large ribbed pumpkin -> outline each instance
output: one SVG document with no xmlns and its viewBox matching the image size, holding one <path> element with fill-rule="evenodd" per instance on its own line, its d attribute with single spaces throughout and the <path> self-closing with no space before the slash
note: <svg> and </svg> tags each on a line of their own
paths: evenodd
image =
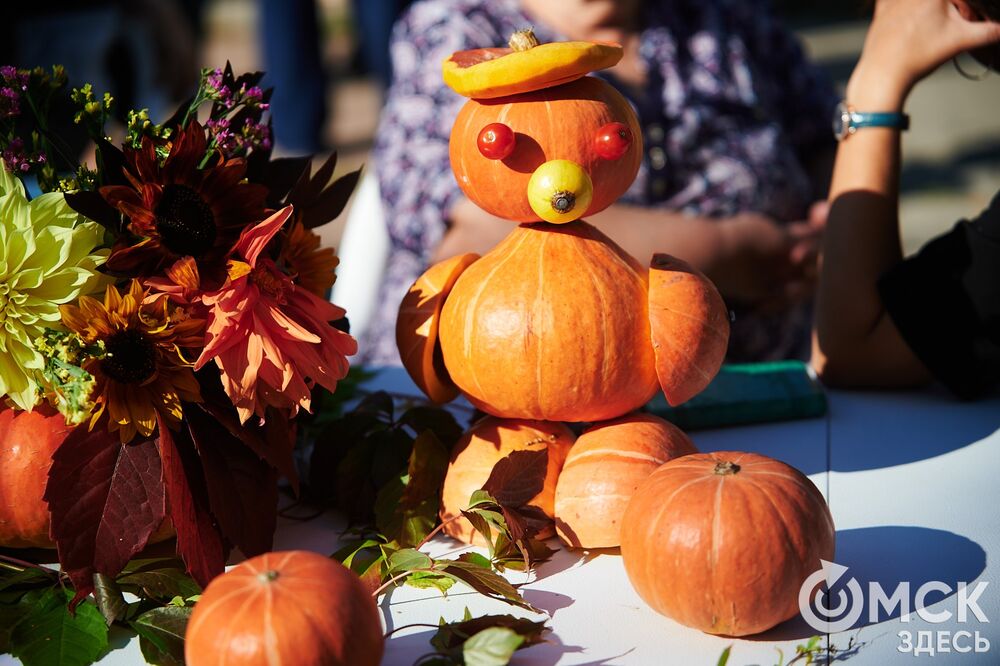
<svg viewBox="0 0 1000 666">
<path fill-rule="evenodd" d="M 594 425 L 578 437 L 565 462 L 557 484 L 554 507 L 556 530 L 562 540 L 572 547 L 607 548 L 620 546 L 622 518 L 635 489 L 658 467 L 674 458 L 698 452 L 695 446 L 681 430 L 669 422 L 650 414 L 634 414 Z"/>
<path fill-rule="evenodd" d="M 196 606 L 187 627 L 185 638 L 185 659 L 187 666 L 379 666 L 383 652 L 384 642 L 380 616 L 370 593 L 352 571 L 327 557 L 306 551 L 268 553 L 252 558 L 213 580 L 205 590 Z"/>
<path fill-rule="evenodd" d="M 17 411 L 4 407 L 0 413 L 0 546 L 54 548 L 49 536 L 50 514 L 43 499 L 48 473 L 52 463 L 52 455 L 72 429 L 61 414 L 44 403 L 31 412 Z"/>
<path fill-rule="evenodd" d="M 548 516 L 552 517 L 556 484 L 568 452 L 574 441 L 574 434 L 562 423 L 506 419 L 485 417 L 472 426 L 453 449 L 442 491 L 440 517 L 445 523 L 444 532 L 461 541 L 483 545 L 483 541 L 467 519 L 457 517 L 467 506 L 473 492 L 483 487 L 497 462 L 514 452 L 547 449 L 547 466 L 543 488 L 528 504 L 542 509 Z M 540 536 L 551 536 L 550 530 Z"/>
<path fill-rule="evenodd" d="M 647 306 L 647 273 L 633 258 L 588 223 L 578 222 L 562 225 L 540 224 L 518 226 L 496 247 L 466 269 L 457 280 L 444 305 L 438 330 L 444 361 L 451 378 L 469 400 L 485 412 L 504 417 L 578 422 L 607 420 L 634 410 L 649 400 L 658 388 Z"/>
<path fill-rule="evenodd" d="M 636 177 L 642 156 L 641 130 L 634 112 L 625 98 L 606 82 L 593 77 L 584 77 L 573 82 L 528 93 L 483 100 L 471 99 L 461 110 L 450 134 L 450 156 L 452 169 L 463 192 L 481 208 L 499 217 L 520 222 L 532 222 L 540 219 L 530 206 L 527 195 L 528 182 L 536 168 L 550 160 L 568 160 L 577 164 L 589 175 L 593 183 L 593 197 L 585 215 L 592 215 L 608 207 L 626 191 Z M 504 159 L 489 159 L 480 152 L 477 143 L 478 135 L 486 126 L 498 122 L 507 125 L 514 133 L 516 143 L 512 153 Z M 603 159 L 595 149 L 600 128 L 610 123 L 622 123 L 630 128 L 632 141 L 626 153 L 617 159 Z"/>
<path fill-rule="evenodd" d="M 623 521 L 621 551 L 626 571 L 635 590 L 653 609 L 685 625 L 713 634 L 740 636 L 762 632 L 798 614 L 798 591 L 807 577 L 821 568 L 821 559 L 833 560 L 835 531 L 829 510 L 817 487 L 799 471 L 777 460 L 751 453 L 719 452 L 686 456 L 662 465 L 639 486 L 629 503 Z"/>
</svg>

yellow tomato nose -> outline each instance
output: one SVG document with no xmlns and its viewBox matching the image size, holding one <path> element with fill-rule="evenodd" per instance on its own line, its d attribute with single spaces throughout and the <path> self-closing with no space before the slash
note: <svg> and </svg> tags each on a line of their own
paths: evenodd
<svg viewBox="0 0 1000 666">
<path fill-rule="evenodd" d="M 567 160 L 558 159 L 543 163 L 533 172 L 527 187 L 527 195 L 529 203 L 535 213 L 544 221 L 558 224 L 571 222 L 582 217 L 590 205 L 593 193 L 593 184 L 586 172 L 577 163 Z"/>
</svg>

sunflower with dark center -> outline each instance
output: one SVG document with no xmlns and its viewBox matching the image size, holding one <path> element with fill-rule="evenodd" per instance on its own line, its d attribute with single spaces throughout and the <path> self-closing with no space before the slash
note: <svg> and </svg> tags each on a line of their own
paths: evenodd
<svg viewBox="0 0 1000 666">
<path fill-rule="evenodd" d="M 103 354 L 89 359 L 83 366 L 96 379 L 92 397 L 95 406 L 91 419 L 91 428 L 107 413 L 109 430 L 119 432 L 120 442 L 127 443 L 137 435 L 149 437 L 155 429 L 158 414 L 170 427 L 178 427 L 183 416 L 182 402 L 201 402 L 200 390 L 190 363 L 183 355 L 183 349 L 196 349 L 204 345 L 204 320 L 190 318 L 183 308 L 173 307 L 164 293 L 149 299 L 139 280 L 132 280 L 127 292 L 123 295 L 113 286 L 108 286 L 103 301 L 84 296 L 79 299 L 79 305 L 61 305 L 62 320 L 65 326 L 79 335 L 86 344 L 103 346 Z"/>
<path fill-rule="evenodd" d="M 246 161 L 237 158 L 221 161 L 215 166 L 202 169 L 197 167 L 207 151 L 207 139 L 201 126 L 195 121 L 178 133 L 170 147 L 169 154 L 161 163 L 153 140 L 146 136 L 138 150 L 125 147 L 126 168 L 124 174 L 130 184 L 103 186 L 100 191 L 105 200 L 123 215 L 128 233 L 122 235 L 115 244 L 104 267 L 113 274 L 137 277 L 159 275 L 180 258 L 191 255 L 198 263 L 200 275 L 211 282 L 224 280 L 226 256 L 244 228 L 264 218 L 267 189 L 262 185 L 246 182 Z"/>
</svg>

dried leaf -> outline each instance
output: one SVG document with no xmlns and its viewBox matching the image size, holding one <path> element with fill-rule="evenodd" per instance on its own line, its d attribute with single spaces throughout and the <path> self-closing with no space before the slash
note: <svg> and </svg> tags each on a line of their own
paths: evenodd
<svg viewBox="0 0 1000 666">
<path fill-rule="evenodd" d="M 490 598 L 501 600 L 516 606 L 535 612 L 540 612 L 523 599 L 514 587 L 504 578 L 491 570 L 470 562 L 458 560 L 438 561 L 434 569 L 468 585 L 478 592 Z"/>
<path fill-rule="evenodd" d="M 144 547 L 153 531 L 162 523 L 166 510 L 160 458 L 154 440 L 144 440 L 123 445 L 101 425 L 90 432 L 85 424 L 74 429 L 54 454 L 45 494 L 52 516 L 51 532 L 57 545 L 61 565 L 73 581 L 76 591 L 73 607 L 93 590 L 93 574 L 99 572 L 115 577 L 130 559 Z"/>
<path fill-rule="evenodd" d="M 497 463 L 483 487 L 502 507 L 519 507 L 525 505 L 543 489 L 548 466 L 548 450 L 543 449 L 514 451 Z"/>
<path fill-rule="evenodd" d="M 484 630 L 493 627 L 499 627 L 511 630 L 523 638 L 522 648 L 543 642 L 542 634 L 548 630 L 545 621 L 534 621 L 509 615 L 485 615 L 475 618 L 469 617 L 462 621 L 450 623 L 443 623 L 430 641 L 432 646 L 440 652 L 446 652 L 463 645 L 468 638 L 475 635 Z"/>
</svg>

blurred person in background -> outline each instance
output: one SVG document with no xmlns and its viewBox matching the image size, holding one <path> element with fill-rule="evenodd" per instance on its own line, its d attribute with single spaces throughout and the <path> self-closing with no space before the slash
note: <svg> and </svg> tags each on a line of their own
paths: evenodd
<svg viewBox="0 0 1000 666">
<path fill-rule="evenodd" d="M 153 118 L 165 118 L 181 100 L 194 92 L 198 79 L 196 32 L 200 0 L 185 0 L 183 5 L 172 0 L 94 0 L 85 4 L 57 0 L 37 5 L 25 2 L 10 3 L 9 39 L 0 40 L 0 62 L 23 68 L 65 66 L 71 87 L 91 82 L 98 96 L 108 91 L 117 99 L 112 111 L 124 126 L 124 111 L 130 108 L 148 108 Z M 83 129 L 71 121 L 76 110 L 68 106 L 53 110 L 54 130 L 79 154 L 88 148 L 89 142 Z M 79 155 L 69 155 L 68 159 L 75 160 Z"/>
<path fill-rule="evenodd" d="M 991 69 L 1000 69 L 1000 0 L 879 0 L 861 57 L 847 86 L 841 136 L 830 192 L 831 205 L 823 252 L 818 298 L 813 362 L 825 382 L 833 386 L 898 387 L 918 385 L 936 378 L 961 397 L 974 398 L 991 390 L 1000 380 L 1000 192 L 986 210 L 973 220 L 958 222 L 950 232 L 930 241 L 914 257 L 902 258 L 898 213 L 901 131 L 910 124 L 902 110 L 913 87 L 941 64 L 968 51 L 986 68 L 970 78 L 986 78 Z"/>
<path fill-rule="evenodd" d="M 531 25 L 540 40 L 609 40 L 624 45 L 624 57 L 615 68 L 598 73 L 634 103 L 643 129 L 644 161 L 636 182 L 619 203 L 588 219 L 645 264 L 654 251 L 668 252 L 689 261 L 712 277 L 735 313 L 729 360 L 761 360 L 808 356 L 816 252 L 825 217 L 825 197 L 834 146 L 828 123 L 837 99 L 825 76 L 805 58 L 799 44 L 761 0 L 425 0 L 415 3 L 396 26 L 392 44 L 394 78 L 378 130 L 374 156 L 392 247 L 376 314 L 363 339 L 361 355 L 367 363 L 399 364 L 393 332 L 397 308 L 407 288 L 429 264 L 461 252 L 486 252 L 513 228 L 513 223 L 487 215 L 462 195 L 449 166 L 448 142 L 453 120 L 466 100 L 443 85 L 440 63 L 454 51 L 504 45 L 515 30 Z"/>
<path fill-rule="evenodd" d="M 315 154 L 323 151 L 323 128 L 326 117 L 326 79 L 320 53 L 320 33 L 315 0 L 259 0 L 259 32 L 263 51 L 265 76 L 263 85 L 275 88 L 270 102 L 274 137 L 277 154 Z"/>
<path fill-rule="evenodd" d="M 402 12 L 409 6 L 411 0 L 353 0 L 352 11 L 359 44 L 358 54 L 366 72 L 371 74 L 381 86 L 387 87 L 392 80 L 392 65 L 390 55 L 390 41 L 393 25 Z"/>
</svg>

